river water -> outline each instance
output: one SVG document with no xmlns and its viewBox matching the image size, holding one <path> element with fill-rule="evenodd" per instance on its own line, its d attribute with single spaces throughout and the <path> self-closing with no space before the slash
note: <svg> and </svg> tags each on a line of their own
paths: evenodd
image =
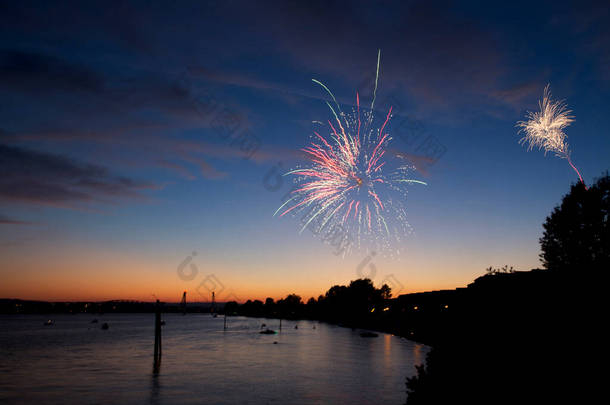
<svg viewBox="0 0 610 405">
<path fill-rule="evenodd" d="M 428 347 L 396 336 L 381 333 L 375 338 L 360 337 L 362 331 L 309 321 L 283 321 L 281 334 L 265 335 L 259 333 L 262 322 L 275 331 L 279 326 L 279 320 L 236 317 L 227 318 L 228 330 L 223 330 L 223 317 L 212 318 L 209 314 L 164 314 L 163 355 L 159 375 L 153 373 L 154 314 L 50 315 L 55 322 L 51 327 L 42 325 L 49 316 L 25 315 L 0 315 L 0 404 L 40 403 L 51 404 L 321 404 L 402 404 L 405 400 L 405 377 L 415 374 L 415 365 L 424 362 Z M 103 322 L 109 323 L 109 330 L 100 329 Z"/>
</svg>

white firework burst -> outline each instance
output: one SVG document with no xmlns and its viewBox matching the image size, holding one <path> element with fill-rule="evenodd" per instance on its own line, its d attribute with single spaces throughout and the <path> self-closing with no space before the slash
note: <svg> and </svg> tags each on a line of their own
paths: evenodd
<svg viewBox="0 0 610 405">
<path fill-rule="evenodd" d="M 571 160 L 569 146 L 567 142 L 567 136 L 564 131 L 574 120 L 572 112 L 562 100 L 553 101 L 551 97 L 550 86 L 548 83 L 544 90 L 543 98 L 539 102 L 540 111 L 527 113 L 527 120 L 517 122 L 516 126 L 520 128 L 519 133 L 524 133 L 525 135 L 519 142 L 528 144 L 528 151 L 534 148 L 544 150 L 545 155 L 549 152 L 554 152 L 557 157 L 566 159 L 578 176 L 583 185 L 585 184 L 580 173 Z"/>
<path fill-rule="evenodd" d="M 518 132 L 526 134 L 520 141 L 521 144 L 528 143 L 528 151 L 534 148 L 544 150 L 545 154 L 549 152 L 554 152 L 558 157 L 568 159 L 570 152 L 566 134 L 564 133 L 564 129 L 570 125 L 574 120 L 572 112 L 563 101 L 552 101 L 550 89 L 548 84 L 544 90 L 543 98 L 539 102 L 540 111 L 532 112 L 527 112 L 527 120 L 517 122 L 517 126 L 521 128 Z"/>
</svg>

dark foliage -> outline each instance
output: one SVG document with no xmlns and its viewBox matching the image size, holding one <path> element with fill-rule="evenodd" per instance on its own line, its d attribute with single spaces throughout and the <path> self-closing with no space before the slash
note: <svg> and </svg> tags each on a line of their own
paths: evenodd
<svg viewBox="0 0 610 405">
<path fill-rule="evenodd" d="M 572 270 L 579 271 L 588 270 L 593 271 L 610 268 L 610 228 L 609 224 L 610 202 L 610 177 L 606 174 L 587 190 L 581 182 L 572 186 L 570 192 L 564 197 L 560 206 L 556 207 L 543 225 L 544 229 L 543 236 L 540 240 L 541 248 L 541 260 L 546 268 L 559 271 Z"/>
<path fill-rule="evenodd" d="M 295 294 L 291 294 L 275 302 L 272 298 L 267 298 L 264 304 L 257 300 L 253 301 L 249 300 L 241 305 L 234 303 L 227 303 L 227 313 L 250 316 L 292 319 L 313 319 L 339 323 L 352 326 L 371 327 L 378 323 L 379 313 L 383 311 L 384 304 L 391 298 L 391 289 L 385 284 L 379 288 L 375 287 L 370 279 L 359 279 L 350 282 L 348 286 L 335 285 L 317 299 L 312 297 L 303 303 L 302 298 Z M 373 309 L 379 307 L 379 311 L 375 313 Z"/>
<path fill-rule="evenodd" d="M 427 357 L 425 366 L 418 366 L 416 376 L 407 379 L 407 405 L 475 403 L 498 404 L 591 403 L 601 385 L 595 370 L 599 361 L 599 348 L 605 347 L 608 335 L 603 326 L 606 318 L 605 286 L 602 269 L 609 269 L 610 240 L 608 233 L 610 179 L 607 174 L 587 191 L 582 183 L 574 185 L 561 203 L 546 220 L 544 236 L 541 240 L 543 261 L 548 270 L 535 270 L 528 272 L 513 272 L 510 268 L 488 269 L 487 274 L 453 295 L 454 302 L 444 318 L 428 316 L 414 319 L 417 333 L 433 346 Z"/>
</svg>

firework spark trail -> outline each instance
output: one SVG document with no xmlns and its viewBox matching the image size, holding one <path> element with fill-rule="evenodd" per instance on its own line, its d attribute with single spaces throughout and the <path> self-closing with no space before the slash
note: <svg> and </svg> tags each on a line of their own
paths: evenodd
<svg viewBox="0 0 610 405">
<path fill-rule="evenodd" d="M 324 136 L 315 131 L 310 145 L 301 149 L 310 160 L 305 167 L 292 170 L 284 175 L 296 175 L 295 181 L 298 185 L 290 198 L 279 207 L 275 214 L 283 216 L 291 212 L 306 212 L 301 221 L 304 225 L 301 232 L 309 226 L 314 227 L 316 232 L 321 232 L 326 228 L 332 229 L 336 226 L 356 235 L 358 241 L 365 239 L 372 241 L 378 251 L 390 246 L 390 241 L 399 241 L 402 235 L 408 233 L 409 226 L 405 219 L 406 211 L 402 202 L 407 194 L 406 186 L 427 183 L 407 177 L 414 167 L 402 165 L 391 171 L 392 155 L 386 152 L 392 138 L 386 129 L 392 115 L 391 106 L 380 128 L 374 125 L 374 106 L 378 81 L 380 57 L 380 51 L 378 57 L 374 92 L 370 110 L 360 110 L 360 95 L 356 92 L 356 106 L 350 114 L 343 112 L 335 97 L 328 87 L 316 79 L 311 79 L 330 95 L 336 107 L 327 102 L 333 118 L 327 121 L 328 136 Z M 397 193 L 401 198 L 390 198 Z M 319 125 L 325 125 L 320 121 L 313 121 Z M 385 218 L 392 219 L 389 226 Z"/>
<path fill-rule="evenodd" d="M 572 112 L 563 101 L 553 101 L 551 97 L 550 86 L 548 83 L 544 90 L 543 98 L 539 102 L 540 111 L 527 113 L 527 120 L 517 122 L 516 126 L 520 128 L 519 133 L 523 132 L 525 135 L 519 142 L 528 144 L 527 151 L 537 148 L 544 151 L 545 155 L 549 152 L 554 152 L 557 157 L 566 159 L 578 176 L 581 182 L 586 186 L 580 173 L 571 160 L 569 146 L 567 142 L 567 136 L 564 131 L 574 120 Z"/>
<path fill-rule="evenodd" d="M 379 72 L 380 60 L 380 49 L 378 52 L 377 66 L 376 73 L 375 86 L 373 94 L 373 97 L 371 105 L 371 110 L 373 110 L 375 101 L 376 99 L 376 93 L 377 89 Z"/>
</svg>

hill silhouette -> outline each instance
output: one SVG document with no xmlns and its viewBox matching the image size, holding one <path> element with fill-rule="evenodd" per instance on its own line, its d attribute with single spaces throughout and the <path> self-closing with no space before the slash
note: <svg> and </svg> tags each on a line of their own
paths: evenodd
<svg viewBox="0 0 610 405">
<path fill-rule="evenodd" d="M 608 216 L 610 209 L 610 179 L 607 173 L 587 190 L 582 183 L 574 185 L 559 205 L 546 220 L 541 245 L 541 258 L 546 269 L 527 272 L 490 272 L 454 295 L 456 305 L 444 315 L 423 316 L 412 321 L 433 347 L 424 365 L 418 367 L 416 376 L 407 380 L 407 405 L 463 403 L 592 403 L 601 390 L 600 360 L 607 341 L 607 334 L 603 325 L 606 315 L 605 271 L 609 269 L 610 245 Z"/>
</svg>

